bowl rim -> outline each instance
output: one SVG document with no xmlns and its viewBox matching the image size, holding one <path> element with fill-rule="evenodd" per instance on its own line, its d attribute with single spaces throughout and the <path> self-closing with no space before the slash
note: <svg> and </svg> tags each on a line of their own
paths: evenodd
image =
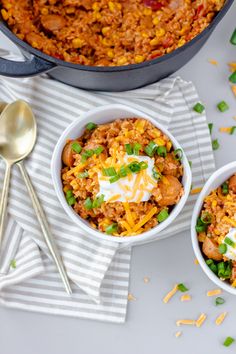
<svg viewBox="0 0 236 354">
<path fill-rule="evenodd" d="M 146 240 L 163 230 L 173 222 L 184 206 L 190 193 L 192 177 L 191 169 L 188 160 L 182 147 L 167 129 L 157 122 L 152 117 L 141 111 L 126 105 L 120 104 L 106 104 L 93 109 L 81 114 L 79 118 L 74 120 L 64 131 L 61 135 L 54 149 L 51 162 L 51 173 L 54 187 L 57 196 L 64 210 L 67 214 L 81 229 L 97 239 L 99 238 L 108 241 L 115 241 L 119 243 L 129 243 Z M 177 148 L 181 148 L 183 152 L 182 162 L 186 178 L 184 193 L 180 200 L 167 219 L 153 228 L 137 236 L 133 235 L 127 237 L 111 236 L 96 230 L 82 222 L 81 217 L 67 204 L 61 185 L 61 178 L 57 174 L 57 162 L 63 148 L 67 139 L 69 138 L 71 132 L 76 128 L 81 129 L 85 124 L 87 117 L 91 118 L 92 115 L 106 111 L 106 110 L 122 110 L 130 113 L 131 117 L 137 115 L 137 117 L 142 117 L 150 121 L 165 134 L 169 137 L 173 144 Z M 118 119 L 118 118 L 111 119 L 111 121 Z M 96 121 L 95 117 L 94 121 Z"/>
<path fill-rule="evenodd" d="M 196 257 L 201 267 L 210 280 L 214 282 L 218 286 L 228 292 L 232 294 L 236 295 L 236 288 L 233 288 L 232 286 L 221 280 L 213 273 L 207 265 L 201 251 L 197 237 L 197 234 L 195 229 L 196 221 L 202 206 L 204 198 L 210 193 L 206 191 L 211 187 L 211 186 L 217 177 L 221 176 L 228 171 L 228 172 L 232 169 L 236 170 L 236 161 L 227 164 L 216 170 L 209 178 L 206 182 L 198 197 L 193 210 L 191 224 L 191 236 L 192 246 Z M 222 183 L 226 180 L 224 179 Z"/>
</svg>

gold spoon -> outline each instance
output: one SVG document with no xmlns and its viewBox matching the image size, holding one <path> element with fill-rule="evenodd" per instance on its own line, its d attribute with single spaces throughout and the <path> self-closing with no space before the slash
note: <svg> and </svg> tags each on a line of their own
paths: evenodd
<svg viewBox="0 0 236 354">
<path fill-rule="evenodd" d="M 21 172 L 22 176 L 27 188 L 37 217 L 47 245 L 53 258 L 65 287 L 68 294 L 72 293 L 71 287 L 60 256 L 54 240 L 49 228 L 45 215 L 23 163 L 23 161 L 32 151 L 36 142 L 37 134 L 37 129 L 35 117 L 31 109 L 27 103 L 21 100 L 18 100 L 6 106 L 3 110 L 0 117 L 0 155 L 6 163 L 6 169 L 0 204 L 0 244 L 2 239 L 3 235 L 7 204 L 7 200 L 9 188 L 11 168 L 13 164 L 17 164 Z"/>
</svg>

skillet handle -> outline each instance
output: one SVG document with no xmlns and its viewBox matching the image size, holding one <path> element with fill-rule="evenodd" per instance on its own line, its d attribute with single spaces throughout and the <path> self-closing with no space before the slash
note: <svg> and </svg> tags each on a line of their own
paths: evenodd
<svg viewBox="0 0 236 354">
<path fill-rule="evenodd" d="M 0 58 L 0 75 L 6 76 L 9 77 L 14 77 L 18 78 L 23 77 L 28 77 L 35 76 L 37 75 L 48 71 L 55 67 L 55 64 L 49 62 L 35 56 L 31 55 L 30 57 L 24 58 L 27 60 L 23 61 L 14 61 L 3 58 Z"/>
</svg>

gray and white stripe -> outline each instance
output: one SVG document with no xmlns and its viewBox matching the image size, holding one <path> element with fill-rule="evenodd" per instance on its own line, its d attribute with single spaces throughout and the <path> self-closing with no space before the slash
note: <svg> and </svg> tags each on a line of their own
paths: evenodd
<svg viewBox="0 0 236 354">
<path fill-rule="evenodd" d="M 95 241 L 72 224 L 65 215 L 55 195 L 50 174 L 50 161 L 54 147 L 60 135 L 67 126 L 82 113 L 98 106 L 115 102 L 131 105 L 149 115 L 170 129 L 182 145 L 193 164 L 193 187 L 201 186 L 215 168 L 208 128 L 205 115 L 197 115 L 191 108 L 199 98 L 193 85 L 178 78 L 169 78 L 153 85 L 130 92 L 118 93 L 92 93 L 66 86 L 44 76 L 38 78 L 18 80 L 0 78 L 1 91 L 0 99 L 9 102 L 19 98 L 28 101 L 36 115 L 38 126 L 38 141 L 33 153 L 27 161 L 26 166 L 47 216 L 54 236 L 62 255 L 68 275 L 72 281 L 73 295 L 71 299 L 67 297 L 41 234 L 24 185 L 17 169 L 13 169 L 10 197 L 8 223 L 3 244 L 0 261 L 0 301 L 7 306 L 40 312 L 65 315 L 121 323 L 125 321 L 129 280 L 129 272 L 131 252 L 129 248 L 122 248 L 112 241 Z M 175 234 L 189 227 L 191 212 L 196 196 L 191 196 L 183 211 L 174 224 L 160 234 L 159 238 Z M 4 164 L 0 163 L 0 180 L 3 180 Z M 12 259 L 16 259 L 16 269 L 11 269 L 10 263 Z"/>
</svg>

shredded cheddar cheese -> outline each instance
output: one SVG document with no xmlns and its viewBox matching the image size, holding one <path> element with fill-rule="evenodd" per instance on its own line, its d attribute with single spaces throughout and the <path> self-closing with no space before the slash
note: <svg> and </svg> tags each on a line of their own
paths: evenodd
<svg viewBox="0 0 236 354">
<path fill-rule="evenodd" d="M 177 320 L 176 323 L 177 326 L 184 325 L 195 325 L 196 323 L 196 321 L 195 320 L 187 319 L 179 319 L 181 320 Z"/>
<path fill-rule="evenodd" d="M 178 338 L 183 334 L 181 333 L 183 332 L 179 331 L 175 333 L 175 337 Z"/>
<path fill-rule="evenodd" d="M 128 295 L 128 301 L 132 301 L 136 300 L 136 297 L 130 293 Z"/>
<path fill-rule="evenodd" d="M 217 66 L 218 65 L 218 61 L 213 59 L 209 59 L 208 62 L 213 65 Z"/>
<path fill-rule="evenodd" d="M 166 294 L 167 295 L 163 298 L 163 302 L 165 303 L 168 303 L 169 301 L 175 294 L 178 290 L 178 285 L 176 284 L 170 292 Z"/>
<path fill-rule="evenodd" d="M 231 88 L 234 95 L 235 97 L 236 95 L 236 85 L 232 85 Z"/>
<path fill-rule="evenodd" d="M 149 283 L 150 282 L 150 278 L 148 277 L 144 277 L 143 279 L 144 283 Z"/>
<path fill-rule="evenodd" d="M 153 207 L 146 216 L 145 216 L 134 226 L 133 231 L 134 232 L 138 231 L 142 226 L 148 222 L 157 211 L 157 208 L 155 207 Z"/>
<path fill-rule="evenodd" d="M 219 130 L 220 132 L 224 132 L 229 134 L 231 131 L 232 127 L 220 127 Z"/>
<path fill-rule="evenodd" d="M 131 227 L 134 227 L 134 222 L 131 211 L 130 210 L 129 204 L 130 203 L 127 202 L 123 203 L 126 213 L 126 217 L 128 222 Z"/>
<path fill-rule="evenodd" d="M 129 223 L 124 220 L 119 222 L 121 223 L 120 224 L 125 227 L 125 228 L 128 232 L 130 235 L 132 231 L 130 226 Z"/>
<path fill-rule="evenodd" d="M 107 203 L 110 202 L 114 202 L 120 198 L 122 196 L 119 194 L 117 194 L 111 197 L 106 201 Z"/>
<path fill-rule="evenodd" d="M 222 290 L 220 289 L 213 289 L 215 290 L 211 290 L 207 292 L 207 296 L 209 297 L 218 295 L 222 293 Z"/>
<path fill-rule="evenodd" d="M 224 312 L 218 316 L 215 321 L 216 325 L 221 325 L 227 315 L 227 312 Z"/>
<path fill-rule="evenodd" d="M 186 301 L 190 301 L 191 300 L 191 296 L 188 294 L 184 294 L 181 296 L 181 300 L 182 302 Z"/>
<path fill-rule="evenodd" d="M 199 265 L 199 262 L 197 258 L 196 257 L 194 261 L 195 265 Z"/>
<path fill-rule="evenodd" d="M 77 165 L 77 166 L 67 172 L 66 173 L 67 176 L 69 176 L 76 173 L 81 172 L 88 164 L 87 160 L 85 163 Z"/>
<path fill-rule="evenodd" d="M 192 195 L 194 195 L 200 193 L 202 189 L 202 187 L 197 188 L 193 189 L 192 189 L 190 193 Z"/>
<path fill-rule="evenodd" d="M 227 222 L 233 226 L 236 227 L 236 220 L 230 218 L 226 216 L 225 217 L 224 215 L 223 220 Z"/>
<path fill-rule="evenodd" d="M 206 317 L 206 314 L 202 313 L 196 321 L 196 327 L 198 327 L 198 328 L 202 326 L 202 325 L 206 319 L 207 315 Z"/>
</svg>

